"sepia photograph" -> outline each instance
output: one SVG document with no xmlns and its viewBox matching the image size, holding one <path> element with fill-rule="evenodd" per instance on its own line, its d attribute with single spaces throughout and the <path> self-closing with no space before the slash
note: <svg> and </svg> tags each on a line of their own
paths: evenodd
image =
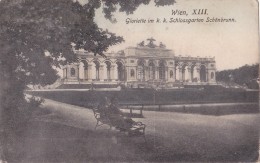
<svg viewBox="0 0 260 163">
<path fill-rule="evenodd" d="M 255 0 L 133 0 L 0 0 L 0 159 L 0 163 L 51 163 L 114 162 L 259 162 L 259 11 L 259 3 Z"/>
</svg>

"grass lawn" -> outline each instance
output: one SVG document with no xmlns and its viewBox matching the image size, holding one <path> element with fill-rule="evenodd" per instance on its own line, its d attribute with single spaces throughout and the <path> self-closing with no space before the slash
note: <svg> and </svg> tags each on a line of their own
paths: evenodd
<svg viewBox="0 0 260 163">
<path fill-rule="evenodd" d="M 153 161 L 157 162 L 166 161 L 195 161 L 199 162 L 212 161 L 241 161 L 246 162 L 256 160 L 258 155 L 258 114 L 218 116 L 199 115 L 175 113 L 144 111 L 144 118 L 138 118 L 133 120 L 141 121 L 147 125 L 146 135 L 147 141 L 146 143 L 142 137 L 129 137 L 115 130 L 108 132 L 107 126 L 101 127 L 94 131 L 95 121 L 93 114 L 90 110 L 79 107 L 61 103 L 50 100 L 46 100 L 42 108 L 48 110 L 45 114 L 37 114 L 24 131 L 16 145 L 17 156 L 14 162 L 81 162 L 98 161 L 102 162 L 107 161 L 113 162 L 132 161 Z"/>
<path fill-rule="evenodd" d="M 118 98 L 119 103 L 123 104 L 127 103 L 134 104 L 150 104 L 154 103 L 159 104 L 169 104 L 208 103 L 220 103 L 243 102 L 258 102 L 258 91 L 247 91 L 239 89 L 206 89 L 202 90 L 196 89 L 183 89 L 169 90 L 155 91 L 151 89 L 125 89 L 127 90 L 115 91 L 91 91 L 69 90 L 64 90 L 60 91 L 55 90 L 37 91 L 28 91 L 29 94 L 46 98 L 65 103 L 86 107 L 91 103 L 98 103 L 103 100 L 105 96 L 109 98 Z"/>
<path fill-rule="evenodd" d="M 143 110 L 158 110 L 158 106 L 159 103 L 164 105 L 160 107 L 160 111 L 180 112 L 185 113 L 195 113 L 209 115 L 223 115 L 232 114 L 257 113 L 259 112 L 258 105 L 258 91 L 247 91 L 239 89 L 222 89 L 218 90 L 214 89 L 207 89 L 203 90 L 195 89 L 185 89 L 167 90 L 155 92 L 151 89 L 130 89 L 118 91 L 88 91 L 78 89 L 80 90 L 61 90 L 29 91 L 28 93 L 32 95 L 38 96 L 69 104 L 80 106 L 87 108 L 91 105 L 96 105 L 102 101 L 106 97 L 111 99 L 115 97 L 118 98 L 119 104 L 142 104 L 146 105 Z M 243 105 L 223 106 L 215 105 L 219 103 L 246 103 Z M 194 105 L 191 104 L 214 104 L 210 106 Z M 184 104 L 190 105 L 192 106 L 181 106 Z M 136 107 L 140 109 L 142 107 L 138 106 Z M 156 103 L 157 105 L 151 106 Z"/>
</svg>

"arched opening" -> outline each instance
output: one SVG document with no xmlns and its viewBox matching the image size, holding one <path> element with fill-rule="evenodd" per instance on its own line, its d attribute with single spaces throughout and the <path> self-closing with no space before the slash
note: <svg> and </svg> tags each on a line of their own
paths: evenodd
<svg viewBox="0 0 260 163">
<path fill-rule="evenodd" d="M 151 80 L 155 79 L 155 66 L 152 60 L 151 62 L 150 60 L 149 65 L 149 79 Z"/>
<path fill-rule="evenodd" d="M 99 80 L 100 64 L 98 61 L 94 61 L 95 67 L 95 79 Z"/>
<path fill-rule="evenodd" d="M 160 61 L 159 64 L 159 79 L 164 80 L 165 80 L 165 70 L 166 70 L 165 66 L 165 62 L 164 61 Z"/>
<path fill-rule="evenodd" d="M 201 65 L 200 68 L 200 81 L 202 82 L 206 82 L 206 67 L 203 65 Z"/>
<path fill-rule="evenodd" d="M 173 78 L 173 72 L 174 71 L 170 70 L 170 78 Z"/>
<path fill-rule="evenodd" d="M 124 79 L 124 68 L 122 63 L 120 62 L 116 62 L 117 66 L 118 78 L 119 81 L 123 81 Z"/>
<path fill-rule="evenodd" d="M 195 64 L 191 66 L 191 81 L 194 82 L 198 82 L 199 78 L 199 76 L 197 68 Z"/>
<path fill-rule="evenodd" d="M 137 74 L 138 76 L 137 75 L 138 80 L 144 81 L 145 79 L 145 65 L 143 60 L 139 60 L 138 63 L 137 70 Z"/>
<path fill-rule="evenodd" d="M 132 70 L 131 68 L 130 73 L 131 78 L 134 78 L 135 74 L 135 72 L 133 68 Z"/>
<path fill-rule="evenodd" d="M 109 80 L 111 79 L 111 63 L 108 61 L 106 61 L 105 64 L 106 64 L 105 69 L 106 67 L 106 74 L 105 78 Z"/>
<path fill-rule="evenodd" d="M 75 68 L 71 68 L 70 71 L 71 77 L 74 77 L 75 75 Z"/>
</svg>

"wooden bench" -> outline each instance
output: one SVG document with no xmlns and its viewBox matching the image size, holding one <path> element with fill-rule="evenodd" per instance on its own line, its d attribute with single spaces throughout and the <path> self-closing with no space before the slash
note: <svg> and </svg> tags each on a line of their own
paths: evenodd
<svg viewBox="0 0 260 163">
<path fill-rule="evenodd" d="M 94 117 L 95 117 L 97 121 L 96 124 L 95 129 L 95 131 L 97 127 L 104 125 L 108 125 L 110 128 L 111 130 L 112 124 L 109 118 L 108 117 L 108 116 L 101 112 L 100 111 L 98 108 L 99 107 L 92 107 L 93 113 L 94 113 Z"/>
<path fill-rule="evenodd" d="M 107 115 L 103 112 L 97 107 L 92 107 L 93 112 L 95 117 L 97 121 L 96 124 L 95 129 L 96 131 L 97 127 L 104 125 L 108 125 L 110 130 L 113 126 L 121 132 L 127 132 L 129 136 L 144 136 L 144 140 L 145 138 L 145 131 L 146 125 L 141 122 L 134 122 L 130 128 L 122 128 L 122 126 L 118 126 L 118 125 L 112 123 L 112 120 L 110 120 L 108 115 Z"/>
</svg>

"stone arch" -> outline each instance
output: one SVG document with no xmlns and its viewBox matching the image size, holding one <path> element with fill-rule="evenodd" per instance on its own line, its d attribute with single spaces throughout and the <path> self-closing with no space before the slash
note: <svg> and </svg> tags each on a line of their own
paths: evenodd
<svg viewBox="0 0 260 163">
<path fill-rule="evenodd" d="M 206 82 L 207 81 L 206 76 L 206 66 L 202 64 L 201 66 L 200 64 L 200 81 L 202 82 Z"/>
<path fill-rule="evenodd" d="M 113 62 L 116 64 L 119 62 L 123 65 L 125 65 L 124 61 L 121 59 L 117 59 Z"/>
<path fill-rule="evenodd" d="M 141 65 L 146 66 L 146 61 L 143 59 L 138 59 L 137 61 L 137 65 Z"/>
<path fill-rule="evenodd" d="M 156 65 L 156 62 L 154 60 L 150 59 L 148 62 L 148 65 Z M 144 60 L 144 62 L 145 62 L 145 61 Z"/>
<path fill-rule="evenodd" d="M 95 62 L 99 62 L 99 64 L 103 62 L 97 58 L 93 58 L 93 59 L 88 62 L 90 63 Z"/>
<path fill-rule="evenodd" d="M 159 75 L 159 79 L 164 80 L 166 79 L 166 72 L 165 74 L 166 68 L 166 64 L 165 60 L 160 60 L 158 64 L 159 66 L 158 65 Z"/>
</svg>

